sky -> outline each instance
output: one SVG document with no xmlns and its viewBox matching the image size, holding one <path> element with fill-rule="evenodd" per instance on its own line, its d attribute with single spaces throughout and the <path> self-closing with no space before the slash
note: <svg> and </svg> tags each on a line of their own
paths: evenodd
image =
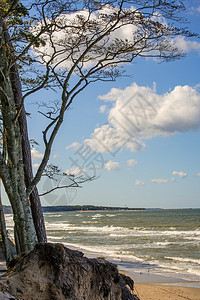
<svg viewBox="0 0 200 300">
<path fill-rule="evenodd" d="M 63 125 L 57 137 L 53 148 L 50 162 L 60 167 L 65 172 L 77 175 L 84 174 L 95 176 L 95 180 L 83 184 L 81 188 L 56 191 L 52 194 L 41 197 L 43 205 L 89 205 L 116 206 L 138 208 L 200 208 L 200 202 L 200 75 L 200 40 L 194 39 L 187 40 L 180 38 L 176 41 L 182 49 L 187 53 L 186 57 L 175 61 L 159 63 L 156 59 L 137 59 L 132 65 L 124 66 L 129 76 L 119 78 L 114 82 L 99 82 L 90 86 L 79 95 L 66 115 Z M 27 100 L 26 110 L 32 114 L 28 121 L 30 130 L 29 137 L 38 141 L 39 145 L 32 149 L 33 166 L 35 171 L 43 155 L 40 133 L 45 123 L 41 116 L 36 115 L 35 99 L 42 100 L 46 94 L 41 91 Z M 185 1 L 190 9 L 185 13 L 191 30 L 200 34 L 199 26 L 200 22 L 200 1 Z M 54 181 L 44 178 L 38 186 L 41 193 L 56 186 Z M 53 92 L 49 91 L 49 95 L 52 99 L 57 97 Z M 66 177 L 59 179 L 62 184 L 66 183 Z"/>
</svg>

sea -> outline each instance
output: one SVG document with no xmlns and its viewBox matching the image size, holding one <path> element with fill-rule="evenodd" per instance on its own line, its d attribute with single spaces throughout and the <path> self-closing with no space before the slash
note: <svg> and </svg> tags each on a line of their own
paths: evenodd
<svg viewBox="0 0 200 300">
<path fill-rule="evenodd" d="M 167 274 L 173 277 L 178 277 L 185 280 L 200 282 L 200 209 L 146 209 L 148 210 L 90 211 L 81 211 L 49 213 L 44 213 L 48 239 L 49 242 L 57 242 L 65 244 L 67 247 L 79 250 L 86 254 L 107 259 L 116 263 L 123 268 L 131 268 L 140 273 L 144 272 L 154 274 Z M 12 215 L 6 215 L 7 225 L 8 230 L 12 235 Z"/>
</svg>

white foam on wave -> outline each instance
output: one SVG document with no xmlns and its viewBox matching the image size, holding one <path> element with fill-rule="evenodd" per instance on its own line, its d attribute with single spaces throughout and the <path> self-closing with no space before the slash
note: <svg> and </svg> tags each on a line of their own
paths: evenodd
<svg viewBox="0 0 200 300">
<path fill-rule="evenodd" d="M 196 270 L 198 269 L 190 268 L 189 268 L 188 267 L 187 272 L 193 275 L 196 275 L 200 277 L 200 269 Z"/>
<path fill-rule="evenodd" d="M 100 218 L 104 215 L 96 214 L 91 221 L 83 221 L 81 226 L 76 225 L 63 222 L 59 222 L 55 223 L 46 222 L 46 226 L 47 230 L 55 230 L 55 231 L 59 230 L 87 232 L 93 232 L 99 234 L 107 234 L 111 237 L 121 238 L 132 237 L 139 237 L 144 236 L 142 237 L 148 238 L 157 237 L 157 238 L 161 237 L 164 239 L 179 237 L 190 240 L 200 240 L 200 231 L 195 230 L 191 231 L 181 231 L 175 230 L 171 231 L 167 230 L 166 231 L 150 230 L 143 228 L 139 227 L 135 227 L 131 228 L 110 225 L 100 226 L 88 226 L 83 224 L 97 224 L 101 222 L 94 220 Z"/>
<path fill-rule="evenodd" d="M 47 214 L 47 216 L 50 217 L 48 218 L 53 217 L 59 218 L 64 215 L 61 214 L 51 213 L 45 213 L 44 216 Z"/>
<path fill-rule="evenodd" d="M 57 223 L 53 223 L 45 222 L 45 226 L 47 230 L 56 230 L 54 231 L 63 230 L 70 230 L 68 229 L 73 227 L 68 223 L 62 223 L 64 222 Z"/>
<path fill-rule="evenodd" d="M 192 236 L 188 237 L 185 237 L 185 239 L 192 240 L 200 241 L 200 236 Z"/>
<path fill-rule="evenodd" d="M 118 250 L 116 246 L 109 246 L 109 248 L 106 246 L 92 246 L 75 243 L 76 244 L 70 243 L 62 243 L 68 247 L 75 247 L 80 249 L 80 251 L 92 252 L 92 253 L 103 256 L 108 257 L 111 259 L 114 259 L 120 261 L 140 262 L 144 262 L 144 260 L 140 258 L 133 255 L 127 254 L 127 251 L 122 251 Z"/>
<path fill-rule="evenodd" d="M 200 269 L 198 264 L 192 264 L 192 266 L 191 267 L 191 262 L 188 261 L 172 260 L 168 262 L 166 261 L 164 262 L 155 260 L 149 263 L 154 263 L 158 264 L 158 270 L 160 269 L 165 272 L 172 272 L 179 275 L 180 276 L 184 279 L 195 280 L 200 281 Z"/>
<path fill-rule="evenodd" d="M 115 217 L 117 215 L 111 214 L 106 214 L 107 217 Z"/>
<path fill-rule="evenodd" d="M 84 231 L 89 232 L 93 232 L 98 233 L 96 232 L 103 233 L 107 233 L 115 231 L 122 231 L 125 229 L 122 227 L 117 227 L 110 225 L 112 226 L 84 226 L 77 226 L 72 224 L 66 223 L 62 223 L 63 222 L 59 223 L 47 223 L 46 226 L 47 229 L 59 230 L 63 229 L 62 230 L 78 231 L 82 232 Z"/>
<path fill-rule="evenodd" d="M 100 222 L 97 221 L 83 221 L 82 224 L 96 224 Z"/>
<path fill-rule="evenodd" d="M 92 216 L 92 219 L 95 219 L 103 217 L 105 215 L 100 214 L 96 214 Z"/>
<path fill-rule="evenodd" d="M 61 242 L 62 242 L 62 241 L 64 238 L 64 236 L 56 236 L 58 237 L 54 236 L 49 236 L 48 234 L 48 241 L 53 240 L 57 240 Z"/>
<path fill-rule="evenodd" d="M 165 255 L 165 258 L 171 260 L 181 262 L 187 262 L 196 264 L 200 264 L 200 259 L 185 258 L 179 257 L 166 257 Z"/>
</svg>

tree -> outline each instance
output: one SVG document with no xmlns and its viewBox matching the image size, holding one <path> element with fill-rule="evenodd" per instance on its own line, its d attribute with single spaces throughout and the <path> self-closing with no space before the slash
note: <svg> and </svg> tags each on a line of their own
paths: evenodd
<svg viewBox="0 0 200 300">
<path fill-rule="evenodd" d="M 45 241 L 46 237 L 40 202 L 37 193 L 36 187 L 45 171 L 49 160 L 53 143 L 62 124 L 65 114 L 74 100 L 89 85 L 98 81 L 112 81 L 123 75 L 123 70 L 119 67 L 141 57 L 153 57 L 168 61 L 182 57 L 183 53 L 176 47 L 176 37 L 180 35 L 188 37 L 196 36 L 185 28 L 180 28 L 179 23 L 184 21 L 181 14 L 185 8 L 181 1 L 165 1 L 159 0 L 139 1 L 135 0 L 119 1 L 98 1 L 88 0 L 84 1 L 74 0 L 69 1 L 59 0 L 41 1 L 37 0 L 27 2 L 18 0 L 10 1 L 0 0 L 0 91 L 1 125 L 0 175 L 13 209 L 16 237 L 19 242 L 19 252 L 31 250 L 37 241 Z M 46 89 L 47 93 L 49 88 L 54 89 L 59 93 L 59 100 L 50 104 L 46 102 L 40 104 L 40 112 L 49 122 L 42 132 L 44 147 L 44 155 L 35 176 L 33 178 L 30 154 L 30 146 L 26 129 L 26 118 L 24 106 L 25 99 L 32 94 L 42 89 Z M 21 83 L 23 88 L 21 92 Z"/>
</svg>

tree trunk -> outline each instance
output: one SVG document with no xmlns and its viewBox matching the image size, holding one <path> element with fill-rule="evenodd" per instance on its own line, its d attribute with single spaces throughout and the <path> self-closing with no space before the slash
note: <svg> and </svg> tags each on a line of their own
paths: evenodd
<svg viewBox="0 0 200 300">
<path fill-rule="evenodd" d="M 0 35 L 1 40 L 0 47 L 0 90 L 1 112 L 7 149 L 7 156 L 5 160 L 0 152 L 0 176 L 3 182 L 6 191 L 12 206 L 16 230 L 20 246 L 20 251 L 25 252 L 33 249 L 37 241 L 37 239 L 30 208 L 29 200 L 26 193 L 26 188 L 24 180 L 25 175 L 24 172 L 23 156 L 22 151 L 22 139 L 18 120 L 15 120 L 16 116 L 16 106 L 10 75 L 9 65 L 8 62 L 10 58 L 8 55 L 7 50 L 10 46 L 6 44 L 4 37 L 4 30 L 2 21 L 0 17 Z"/>
<path fill-rule="evenodd" d="M 27 188 L 29 186 L 33 179 L 32 165 L 31 152 L 30 144 L 28 134 L 26 115 L 24 105 L 18 118 L 22 139 L 22 148 L 24 168 L 25 180 L 25 184 Z M 42 210 L 41 204 L 37 187 L 35 187 L 29 197 L 31 205 L 31 210 L 34 224 L 37 236 L 39 242 L 43 242 L 43 243 L 47 242 L 46 230 Z M 14 97 L 14 100 L 18 109 L 22 102 L 22 92 L 21 83 L 16 65 L 12 65 L 10 72 L 10 75 Z M 9 36 L 5 28 L 5 36 L 6 42 L 11 48 L 12 46 L 10 42 Z"/>
</svg>

